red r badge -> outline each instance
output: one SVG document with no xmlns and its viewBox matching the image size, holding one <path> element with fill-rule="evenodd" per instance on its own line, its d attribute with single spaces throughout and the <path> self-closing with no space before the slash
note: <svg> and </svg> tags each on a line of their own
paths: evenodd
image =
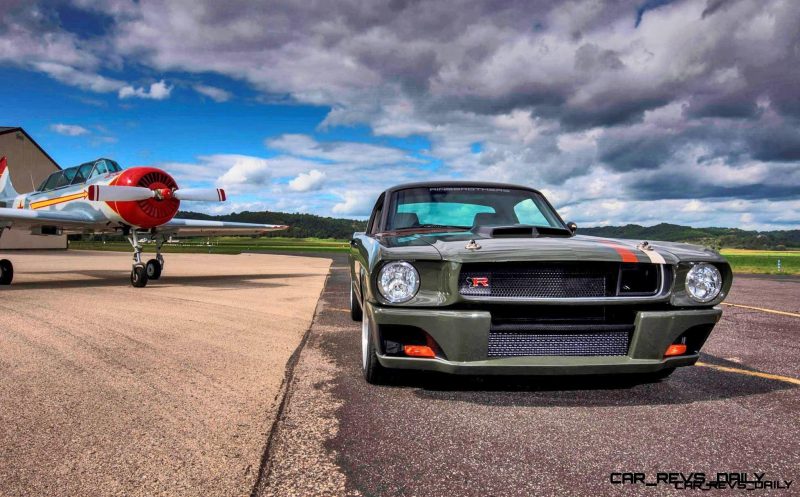
<svg viewBox="0 0 800 497">
<path fill-rule="evenodd" d="M 468 277 L 466 281 L 471 288 L 484 287 L 489 288 L 489 277 Z"/>
</svg>

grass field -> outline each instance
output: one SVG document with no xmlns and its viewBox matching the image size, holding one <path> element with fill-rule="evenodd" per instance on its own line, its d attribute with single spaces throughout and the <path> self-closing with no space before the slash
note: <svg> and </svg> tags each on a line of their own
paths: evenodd
<svg viewBox="0 0 800 497">
<path fill-rule="evenodd" d="M 164 253 L 185 252 L 199 252 L 233 254 L 252 251 L 319 252 L 345 252 L 349 249 L 347 240 L 309 238 L 305 239 L 276 237 L 262 238 L 236 237 L 220 237 L 211 239 L 210 243 L 204 238 L 182 240 L 177 243 L 169 243 L 164 246 Z M 774 251 L 731 249 L 723 249 L 722 254 L 731 264 L 735 273 L 782 274 L 800 275 L 800 251 Z M 126 242 L 116 241 L 103 243 L 102 241 L 71 242 L 70 249 L 122 251 L 131 251 L 130 245 Z M 154 252 L 154 244 L 144 244 L 144 251 L 150 253 Z M 777 262 L 780 258 L 782 270 L 778 271 Z"/>
<path fill-rule="evenodd" d="M 787 274 L 796 275 L 800 274 L 800 251 L 772 251 L 756 250 L 734 249 L 724 249 L 720 252 L 730 263 L 735 273 L 783 274 Z M 781 260 L 781 271 L 778 271 L 777 261 Z"/>
<path fill-rule="evenodd" d="M 274 237 L 255 238 L 243 237 L 220 237 L 209 240 L 204 238 L 180 240 L 176 243 L 166 243 L 163 247 L 163 253 L 188 252 L 196 253 L 200 252 L 230 254 L 255 251 L 328 252 L 344 252 L 349 249 L 348 240 L 322 239 L 311 238 L 307 239 Z M 123 241 L 110 241 L 106 242 L 98 241 L 74 241 L 70 243 L 70 249 L 121 251 L 131 251 L 130 243 Z M 155 246 L 151 243 L 144 243 L 143 248 L 146 253 L 155 253 Z"/>
</svg>

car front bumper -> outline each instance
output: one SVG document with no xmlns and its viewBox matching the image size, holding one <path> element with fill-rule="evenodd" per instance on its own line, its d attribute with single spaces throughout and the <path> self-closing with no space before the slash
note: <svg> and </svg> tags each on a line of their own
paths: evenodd
<svg viewBox="0 0 800 497">
<path fill-rule="evenodd" d="M 372 326 L 375 343 L 381 343 L 379 334 L 382 326 L 391 325 L 411 326 L 422 329 L 434 339 L 445 356 L 429 359 L 378 354 L 378 360 L 382 366 L 389 368 L 427 370 L 456 374 L 557 375 L 640 373 L 656 372 L 666 368 L 692 365 L 698 360 L 700 348 L 723 313 L 719 308 L 638 312 L 627 355 L 615 356 L 539 356 L 488 358 L 487 353 L 491 316 L 488 311 L 422 309 L 384 307 L 366 303 L 365 312 L 376 326 Z M 685 333 L 692 345 L 690 354 L 664 358 L 665 350 Z"/>
</svg>

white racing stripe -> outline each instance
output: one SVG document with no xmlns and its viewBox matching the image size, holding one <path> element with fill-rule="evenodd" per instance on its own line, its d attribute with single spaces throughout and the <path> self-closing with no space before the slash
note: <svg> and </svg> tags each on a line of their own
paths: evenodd
<svg viewBox="0 0 800 497">
<path fill-rule="evenodd" d="M 653 250 L 640 250 L 646 254 L 652 263 L 659 264 L 665 264 L 666 262 L 664 258 L 657 251 Z"/>
</svg>

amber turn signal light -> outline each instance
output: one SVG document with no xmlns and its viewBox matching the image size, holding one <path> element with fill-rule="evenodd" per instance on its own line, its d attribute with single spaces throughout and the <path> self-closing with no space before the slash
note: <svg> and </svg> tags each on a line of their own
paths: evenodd
<svg viewBox="0 0 800 497">
<path fill-rule="evenodd" d="M 433 358 L 435 357 L 435 353 L 432 348 L 428 346 L 414 345 L 404 345 L 403 349 L 404 353 L 408 356 L 414 357 Z"/>
<path fill-rule="evenodd" d="M 686 344 L 671 344 L 667 349 L 665 353 L 665 357 L 682 355 L 686 353 L 687 349 Z"/>
</svg>

